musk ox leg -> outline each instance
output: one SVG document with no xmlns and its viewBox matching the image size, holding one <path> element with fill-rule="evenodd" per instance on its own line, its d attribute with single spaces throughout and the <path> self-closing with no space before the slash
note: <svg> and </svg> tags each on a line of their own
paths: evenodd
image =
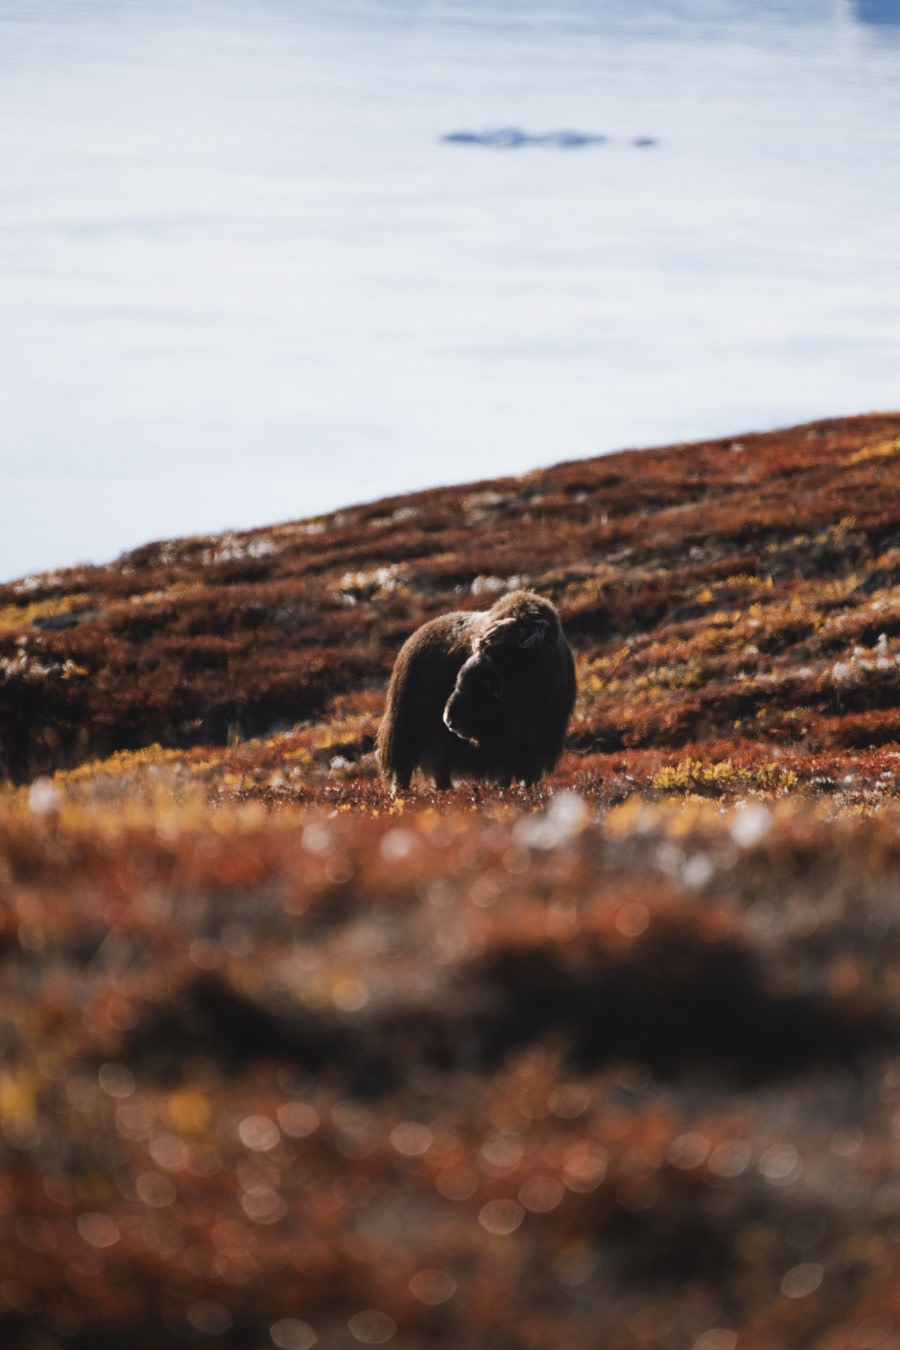
<svg viewBox="0 0 900 1350">
<path fill-rule="evenodd" d="M 406 767 L 402 768 L 394 768 L 392 774 L 392 791 L 395 793 L 399 791 L 408 791 L 410 787 L 412 772 L 412 767 Z"/>
<path fill-rule="evenodd" d="M 452 789 L 452 777 L 448 766 L 442 763 L 434 766 L 432 777 L 435 789 L 443 791 Z"/>
</svg>

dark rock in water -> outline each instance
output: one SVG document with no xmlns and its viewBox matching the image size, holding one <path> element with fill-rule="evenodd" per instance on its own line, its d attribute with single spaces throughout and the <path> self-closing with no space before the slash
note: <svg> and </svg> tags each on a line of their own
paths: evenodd
<svg viewBox="0 0 900 1350">
<path fill-rule="evenodd" d="M 562 129 L 534 135 L 514 126 L 479 132 L 464 130 L 444 134 L 440 139 L 445 143 L 478 145 L 501 149 L 518 148 L 524 145 L 543 145 L 565 149 L 572 149 L 609 143 L 610 138 L 603 134 L 585 133 L 569 129 Z M 633 146 L 644 147 L 658 144 L 656 137 L 640 136 L 630 142 Z"/>
<path fill-rule="evenodd" d="M 460 144 L 475 144 L 493 147 L 506 148 L 515 148 L 538 139 L 514 127 L 481 132 L 462 131 L 446 134 L 441 139 L 445 142 Z"/>
<path fill-rule="evenodd" d="M 535 139 L 544 144 L 552 145 L 562 148 L 579 148 L 591 145 L 607 143 L 608 139 L 605 135 L 600 135 L 567 130 L 561 130 L 548 133 Z"/>
<path fill-rule="evenodd" d="M 525 144 L 534 142 L 537 138 L 515 127 L 509 127 L 490 132 L 484 133 L 482 140 L 484 144 L 501 148 L 517 148 Z"/>
</svg>

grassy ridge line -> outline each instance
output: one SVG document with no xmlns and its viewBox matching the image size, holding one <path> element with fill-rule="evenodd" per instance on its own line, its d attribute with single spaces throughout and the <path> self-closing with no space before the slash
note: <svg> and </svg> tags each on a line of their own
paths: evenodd
<svg viewBox="0 0 900 1350">
<path fill-rule="evenodd" d="M 408 804 L 386 814 L 179 804 L 72 803 L 60 785 L 41 784 L 0 804 L 0 937 L 4 982 L 4 1066 L 0 1075 L 0 1180 L 5 1226 L 0 1252 L 0 1326 L 13 1344 L 99 1350 L 127 1341 L 135 1346 L 307 1344 L 338 1350 L 361 1344 L 554 1347 L 682 1350 L 717 1332 L 709 1345 L 847 1350 L 899 1323 L 896 1203 L 900 1085 L 896 1076 L 900 838 L 897 810 L 839 818 L 785 802 L 722 811 L 718 804 L 626 805 L 601 818 L 570 793 L 533 815 L 495 798 L 473 811 Z"/>
<path fill-rule="evenodd" d="M 897 741 L 897 678 L 900 416 L 887 414 L 814 424 L 778 433 L 581 460 L 524 476 L 392 498 L 315 520 L 248 532 L 148 545 L 103 568 L 76 568 L 0 587 L 0 771 L 17 781 L 127 749 L 221 744 L 304 722 L 326 727 L 337 719 L 360 718 L 359 738 L 343 754 L 354 762 L 366 755 L 390 665 L 400 642 L 418 623 L 447 608 L 480 605 L 518 578 L 555 599 L 578 653 L 583 695 L 571 742 L 579 757 L 662 748 L 680 750 L 708 740 L 804 744 L 809 753 L 855 750 Z"/>
</svg>

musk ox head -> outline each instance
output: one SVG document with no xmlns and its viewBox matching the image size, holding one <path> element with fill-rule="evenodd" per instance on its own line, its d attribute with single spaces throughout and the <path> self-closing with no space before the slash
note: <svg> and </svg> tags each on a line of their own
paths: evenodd
<svg viewBox="0 0 900 1350">
<path fill-rule="evenodd" d="M 505 684 L 501 671 L 490 656 L 476 653 L 465 662 L 458 673 L 454 688 L 444 708 L 443 721 L 448 730 L 459 738 L 479 745 L 488 729 L 498 702 L 502 698 Z"/>
<path fill-rule="evenodd" d="M 480 746 L 496 725 L 498 705 L 506 693 L 508 686 L 521 678 L 523 657 L 530 653 L 537 656 L 550 631 L 550 624 L 546 618 L 529 614 L 520 614 L 509 618 L 501 618 L 493 622 L 475 639 L 473 653 L 459 670 L 453 690 L 444 708 L 443 721 L 448 730 L 461 739 Z"/>
</svg>

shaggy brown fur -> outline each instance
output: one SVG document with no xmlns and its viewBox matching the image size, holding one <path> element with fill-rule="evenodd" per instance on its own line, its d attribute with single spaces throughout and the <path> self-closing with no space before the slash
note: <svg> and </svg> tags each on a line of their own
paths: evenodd
<svg viewBox="0 0 900 1350">
<path fill-rule="evenodd" d="M 499 599 L 489 611 L 453 612 L 426 623 L 408 638 L 398 655 L 388 689 L 386 709 L 376 740 L 381 769 L 400 789 L 407 789 L 416 767 L 430 775 L 437 788 L 450 788 L 454 777 L 488 779 L 507 786 L 514 778 L 530 785 L 555 766 L 560 756 L 575 697 L 574 661 L 553 604 L 533 592 L 517 590 Z"/>
</svg>

